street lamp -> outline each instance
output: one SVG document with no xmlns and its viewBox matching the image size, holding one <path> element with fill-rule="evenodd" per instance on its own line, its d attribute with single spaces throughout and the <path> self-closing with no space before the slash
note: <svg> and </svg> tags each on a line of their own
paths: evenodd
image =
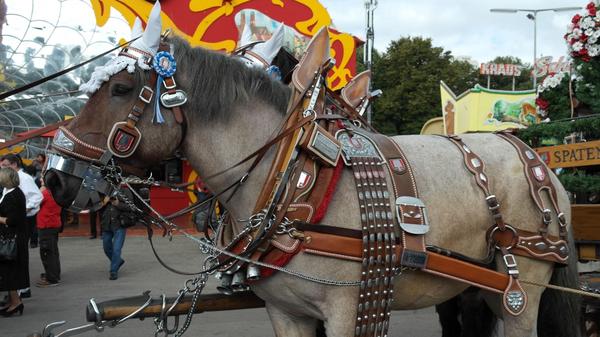
<svg viewBox="0 0 600 337">
<path fill-rule="evenodd" d="M 374 46 L 374 12 L 378 4 L 378 0 L 366 0 L 364 1 L 366 12 L 366 42 L 364 48 L 363 59 L 367 69 L 372 71 L 372 54 Z M 372 115 L 372 110 L 370 105 L 368 105 L 366 113 L 367 113 L 367 119 L 368 123 L 371 123 Z M 369 82 L 369 86 L 368 90 L 371 91 L 371 82 Z"/>
<path fill-rule="evenodd" d="M 532 9 L 524 9 L 502 8 L 498 8 L 490 9 L 490 12 L 497 13 L 510 13 L 525 12 L 529 13 L 525 16 L 529 19 L 533 21 L 534 25 L 534 35 L 533 39 L 534 43 L 533 55 L 534 53 L 533 62 L 533 66 L 532 70 L 535 70 L 536 63 L 537 57 L 537 14 L 541 12 L 551 11 L 558 12 L 578 10 L 583 9 L 580 7 L 560 7 L 556 8 Z M 533 88 L 536 89 L 537 79 L 534 71 L 532 74 L 533 80 Z"/>
</svg>

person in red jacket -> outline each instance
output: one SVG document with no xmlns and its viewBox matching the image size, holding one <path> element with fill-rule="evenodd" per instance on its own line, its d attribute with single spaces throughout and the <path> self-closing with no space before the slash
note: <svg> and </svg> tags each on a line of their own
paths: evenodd
<svg viewBox="0 0 600 337">
<path fill-rule="evenodd" d="M 41 190 L 43 198 L 40 206 L 40 210 L 37 214 L 37 225 L 39 236 L 39 242 L 40 254 L 45 273 L 42 274 L 40 279 L 36 284 L 37 287 L 48 287 L 58 285 L 60 280 L 60 274 L 61 270 L 60 263 L 58 245 L 58 237 L 61 225 L 61 208 L 54 200 L 49 190 L 42 183 Z"/>
</svg>

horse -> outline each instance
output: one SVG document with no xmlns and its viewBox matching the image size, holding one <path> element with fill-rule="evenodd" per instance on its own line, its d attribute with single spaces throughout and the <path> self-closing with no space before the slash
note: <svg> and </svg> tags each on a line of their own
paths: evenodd
<svg viewBox="0 0 600 337">
<path fill-rule="evenodd" d="M 130 118 L 141 100 L 150 102 L 145 85 L 153 72 L 136 61 L 95 83 L 97 88 L 79 114 L 55 138 L 55 145 L 70 149 L 69 153 L 54 154 L 58 162 L 49 166 L 43 180 L 63 208 L 73 205 L 89 176 L 68 174 L 58 169 L 61 164 L 71 160 L 102 162 L 103 158 L 93 159 L 89 153 L 107 153 L 107 147 L 115 152 L 122 144 L 127 155 L 115 156 L 111 159 L 125 171 L 135 174 L 179 152 L 185 156 L 193 168 L 203 177 L 211 177 L 204 182 L 212 191 L 223 191 L 235 181 L 241 182 L 232 194 L 221 194 L 218 199 L 234 219 L 250 219 L 258 196 L 268 175 L 275 153 L 272 148 L 265 152 L 260 162 L 237 165 L 244 158 L 268 142 L 280 127 L 289 103 L 290 89 L 258 69 L 250 68 L 223 54 L 200 48 L 192 48 L 183 40 L 175 36 L 164 38 L 177 62 L 177 72 L 173 76 L 179 88 L 189 95 L 181 116 L 157 103 L 156 110 L 150 104 L 144 105 L 135 125 L 140 134 L 132 138 L 120 133 L 119 141 L 110 142 L 121 122 Z M 427 206 L 427 214 L 431 228 L 426 235 L 427 244 L 443 247 L 475 259 L 483 259 L 487 253 L 486 232 L 491 221 L 486 204 L 471 174 L 464 168 L 463 157 L 452 143 L 441 136 L 392 136 L 393 141 L 403 149 L 413 170 L 420 197 Z M 320 280 L 336 280 L 337 285 L 322 284 L 282 272 L 252 283 L 250 288 L 264 301 L 276 336 L 297 337 L 314 336 L 318 320 L 324 321 L 327 335 L 331 337 L 351 336 L 356 333 L 352 323 L 356 317 L 359 291 L 358 286 L 342 286 L 343 282 L 351 282 L 361 278 L 361 263 L 299 252 L 289 261 L 286 268 Z M 494 134 L 469 134 L 462 136 L 463 141 L 485 161 L 491 188 L 502 202 L 502 212 L 506 222 L 536 232 L 541 217 L 530 195 L 519 156 L 511 145 Z M 466 289 L 468 284 L 406 268 L 394 280 L 392 310 L 406 310 L 428 307 L 448 300 Z M 351 170 L 343 169 L 322 224 L 357 230 L 361 225 L 357 195 Z M 536 336 L 539 304 L 545 288 L 522 283 L 528 297 L 528 304 L 520 315 L 511 315 L 501 308 L 499 295 L 485 292 L 491 307 L 504 321 L 505 337 Z M 576 279 L 574 250 L 570 253 L 569 266 L 560 268 L 550 262 L 515 256 L 522 278 L 546 285 L 552 279 L 559 285 L 573 286 Z M 558 325 L 552 336 L 577 336 L 579 332 L 576 299 L 560 292 L 543 308 L 547 318 L 540 318 L 541 325 L 551 320 Z M 148 48 L 136 51 L 140 58 L 157 51 L 161 29 L 149 21 L 143 40 Z M 558 204 L 570 221 L 569 198 L 556 177 L 549 171 L 550 178 L 557 189 Z M 235 221 L 230 226 L 234 236 L 244 230 L 244 223 Z M 496 254 L 496 270 L 504 272 L 501 256 Z M 557 235 L 557 226 L 549 226 L 550 234 Z M 250 175 L 241 179 L 251 166 L 255 166 Z M 163 115 L 159 123 L 157 114 Z"/>
</svg>

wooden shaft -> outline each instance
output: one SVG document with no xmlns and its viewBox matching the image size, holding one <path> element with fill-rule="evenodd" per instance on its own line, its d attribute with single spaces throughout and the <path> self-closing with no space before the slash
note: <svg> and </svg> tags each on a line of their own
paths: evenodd
<svg viewBox="0 0 600 337">
<path fill-rule="evenodd" d="M 230 295 L 218 294 L 207 294 L 199 296 L 194 313 L 217 311 L 247 309 L 265 307 L 265 302 L 250 291 L 231 294 Z M 118 299 L 97 303 L 101 320 L 116 320 L 124 317 L 133 312 L 146 302 L 148 298 L 145 294 L 138 296 Z M 138 318 L 155 317 L 160 316 L 163 302 L 161 297 L 153 298 L 149 306 L 132 318 Z M 192 296 L 184 296 L 171 312 L 169 316 L 174 316 L 187 314 L 191 306 Z M 88 322 L 96 322 L 96 315 L 90 303 L 86 309 L 86 318 Z M 176 297 L 170 297 L 166 299 L 166 312 L 174 302 Z"/>
</svg>

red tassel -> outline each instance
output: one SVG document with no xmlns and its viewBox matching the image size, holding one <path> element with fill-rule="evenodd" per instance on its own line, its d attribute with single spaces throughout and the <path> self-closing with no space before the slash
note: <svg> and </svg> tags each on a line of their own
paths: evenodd
<svg viewBox="0 0 600 337">
<path fill-rule="evenodd" d="M 342 159 L 340 159 L 335 169 L 331 180 L 328 186 L 323 200 L 316 211 L 312 219 L 311 218 L 311 223 L 318 223 L 322 220 L 326 213 L 338 183 L 340 177 L 343 169 L 344 168 L 344 164 Z"/>
</svg>

